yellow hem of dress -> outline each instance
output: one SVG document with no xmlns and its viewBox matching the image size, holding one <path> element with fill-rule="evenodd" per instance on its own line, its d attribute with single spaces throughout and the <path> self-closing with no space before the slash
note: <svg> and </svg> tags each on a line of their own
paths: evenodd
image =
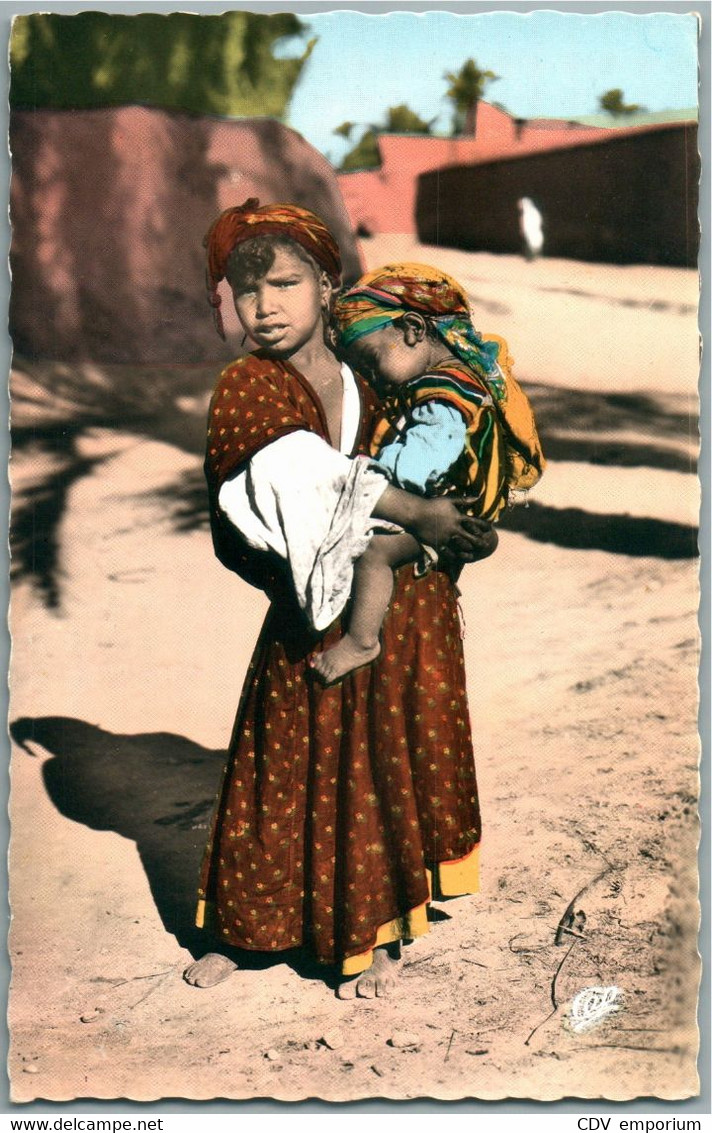
<svg viewBox="0 0 712 1133">
<path fill-rule="evenodd" d="M 373 949 L 403 939 L 413 939 L 425 935 L 429 930 L 426 901 L 401 917 L 395 918 L 379 927 L 372 948 L 342 961 L 341 974 L 347 977 L 355 976 L 368 969 L 373 961 Z M 445 861 L 435 864 L 434 871 L 426 869 L 430 899 L 433 889 L 441 897 L 455 897 L 479 892 L 479 865 L 480 847 L 478 843 L 465 857 L 452 861 Z M 197 904 L 195 923 L 199 929 L 206 928 L 206 922 L 211 919 L 207 901 L 201 898 Z M 433 871 L 437 882 L 433 887 Z"/>
<path fill-rule="evenodd" d="M 444 897 L 453 897 L 480 892 L 480 845 L 478 844 L 467 855 L 460 859 L 436 863 L 438 885 L 436 891 Z"/>
<path fill-rule="evenodd" d="M 404 938 L 411 939 L 426 934 L 429 930 L 429 925 L 427 917 L 427 902 L 424 903 L 409 912 L 402 917 L 396 918 L 380 926 L 377 932 L 375 941 L 372 948 L 367 951 L 345 959 L 341 964 L 341 974 L 348 977 L 357 975 L 369 968 L 373 961 L 373 950 L 378 947 Z"/>
<path fill-rule="evenodd" d="M 373 946 L 364 952 L 344 960 L 341 966 L 342 975 L 352 977 L 360 974 L 372 965 L 374 948 L 403 939 L 414 939 L 429 932 L 427 909 L 428 901 L 401 916 L 379 926 Z M 459 860 L 436 863 L 437 883 L 436 892 L 443 897 L 455 897 L 479 892 L 479 855 L 480 847 L 478 843 L 469 854 Z M 433 873 L 426 869 L 430 895 L 433 890 Z"/>
</svg>

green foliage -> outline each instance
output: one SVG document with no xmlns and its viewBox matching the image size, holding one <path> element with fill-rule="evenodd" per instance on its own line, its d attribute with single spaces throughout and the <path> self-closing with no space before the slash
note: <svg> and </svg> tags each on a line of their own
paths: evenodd
<svg viewBox="0 0 712 1133">
<path fill-rule="evenodd" d="M 433 120 L 429 122 L 422 119 L 404 103 L 387 109 L 384 124 L 371 124 L 354 148 L 343 159 L 341 167 L 342 171 L 379 167 L 380 157 L 378 145 L 378 135 L 383 133 L 414 134 L 430 134 Z M 332 132 L 349 140 L 355 124 L 350 122 L 344 122 Z"/>
<path fill-rule="evenodd" d="M 86 108 L 137 103 L 202 113 L 231 116 L 282 116 L 315 40 L 308 41 L 300 58 L 276 60 L 272 50 L 277 39 L 304 35 L 307 27 L 291 13 L 268 15 L 234 11 L 219 15 L 193 15 L 188 13 L 120 15 L 91 11 L 71 16 L 39 13 L 15 17 L 11 37 L 11 105 L 17 107 Z"/>
<path fill-rule="evenodd" d="M 381 127 L 373 127 L 385 133 L 397 133 L 430 134 L 433 121 L 427 122 L 420 118 L 418 114 L 410 109 L 405 103 L 394 107 L 388 108 L 385 125 Z"/>
<path fill-rule="evenodd" d="M 637 104 L 625 104 L 623 100 L 623 91 L 618 88 L 613 88 L 599 97 L 599 104 L 600 108 L 615 117 L 631 115 L 640 112 L 644 112 L 645 107 Z"/>
<path fill-rule="evenodd" d="M 373 129 L 368 129 L 355 147 L 343 159 L 341 167 L 343 171 L 378 167 L 380 163 L 380 157 L 378 145 L 378 133 Z"/>
<path fill-rule="evenodd" d="M 475 131 L 477 105 L 483 95 L 487 84 L 497 80 L 500 76 L 489 70 L 480 70 L 474 59 L 468 59 L 458 72 L 447 72 L 444 77 L 450 84 L 445 96 L 450 99 L 454 106 L 453 133 L 474 135 Z"/>
<path fill-rule="evenodd" d="M 349 121 L 346 121 L 341 124 L 332 131 L 334 135 L 342 137 L 347 140 L 350 140 L 351 133 L 354 128 L 355 124 Z"/>
</svg>

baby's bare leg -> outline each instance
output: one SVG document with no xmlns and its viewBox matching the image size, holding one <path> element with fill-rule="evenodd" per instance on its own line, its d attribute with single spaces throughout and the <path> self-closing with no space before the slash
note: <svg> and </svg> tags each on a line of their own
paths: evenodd
<svg viewBox="0 0 712 1133">
<path fill-rule="evenodd" d="M 326 683 L 332 683 L 354 670 L 373 661 L 380 651 L 379 633 L 393 593 L 393 570 L 397 567 L 416 560 L 421 550 L 420 545 L 412 536 L 405 533 L 396 535 L 376 535 L 355 565 L 349 630 L 335 646 L 312 659 L 311 665 Z"/>
<path fill-rule="evenodd" d="M 417 559 L 422 549 L 418 541 L 409 534 L 404 533 L 396 535 L 375 535 L 366 551 L 355 564 L 353 592 L 348 634 L 359 648 L 367 650 L 379 645 L 379 634 L 391 600 L 394 585 L 393 570 Z"/>
</svg>

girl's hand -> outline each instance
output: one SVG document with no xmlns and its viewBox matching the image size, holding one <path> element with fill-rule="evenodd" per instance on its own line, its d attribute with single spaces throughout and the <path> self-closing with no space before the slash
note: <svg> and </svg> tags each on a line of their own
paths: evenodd
<svg viewBox="0 0 712 1133">
<path fill-rule="evenodd" d="M 470 530 L 470 536 L 475 540 L 468 543 L 457 537 L 451 540 L 447 547 L 440 552 L 440 558 L 443 563 L 448 562 L 461 566 L 469 562 L 474 562 L 489 557 L 496 549 L 498 545 L 498 535 L 496 530 L 490 522 L 472 518 L 471 523 L 477 525 L 477 530 Z"/>
<path fill-rule="evenodd" d="M 462 499 L 455 502 L 446 498 L 422 499 L 410 530 L 420 541 L 433 547 L 440 552 L 444 552 L 463 562 L 477 561 L 492 554 L 497 547 L 498 537 L 493 525 L 487 521 L 466 515 L 466 510 L 474 501 Z"/>
<path fill-rule="evenodd" d="M 449 556 L 458 563 L 476 561 L 490 555 L 496 549 L 498 538 L 495 530 L 489 522 L 466 515 L 467 509 L 477 502 L 468 498 L 456 499 L 442 497 L 433 499 L 427 499 L 389 485 L 382 494 L 373 510 L 373 515 L 399 525 L 422 542 Z"/>
</svg>

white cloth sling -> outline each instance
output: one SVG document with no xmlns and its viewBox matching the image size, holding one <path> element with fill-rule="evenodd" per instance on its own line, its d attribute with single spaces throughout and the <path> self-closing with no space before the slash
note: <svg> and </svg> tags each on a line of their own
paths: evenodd
<svg viewBox="0 0 712 1133">
<path fill-rule="evenodd" d="M 278 439 L 256 453 L 242 470 L 223 484 L 219 494 L 219 507 L 253 549 L 273 552 L 288 563 L 299 603 L 316 631 L 325 630 L 343 610 L 351 592 L 354 561 L 365 551 L 375 530 L 396 532 L 402 529 L 383 520 L 374 519 L 372 512 L 389 481 L 375 463 L 365 457 L 349 458 L 358 434 L 361 407 L 357 386 L 351 370 L 343 364 L 341 371 L 344 391 L 339 452 L 315 434 L 301 429 Z"/>
</svg>

